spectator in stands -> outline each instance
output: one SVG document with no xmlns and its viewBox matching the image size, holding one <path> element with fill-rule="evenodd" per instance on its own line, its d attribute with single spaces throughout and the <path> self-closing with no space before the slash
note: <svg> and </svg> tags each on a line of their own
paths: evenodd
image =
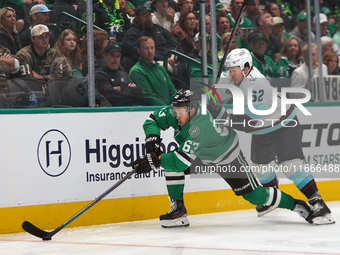
<svg viewBox="0 0 340 255">
<path fill-rule="evenodd" d="M 291 21 L 288 16 L 281 12 L 280 8 L 278 4 L 274 2 L 269 2 L 265 7 L 264 11 L 269 12 L 273 18 L 278 17 L 279 17 L 282 19 L 284 26 L 284 28 L 286 29 L 286 33 L 287 32 L 291 31 L 294 27 L 293 28 L 293 24 Z"/>
<path fill-rule="evenodd" d="M 49 22 L 51 12 L 52 13 L 54 13 L 54 11 L 49 10 L 46 5 L 42 4 L 37 4 L 39 5 L 34 5 L 30 10 L 29 14 L 31 22 L 31 25 L 26 29 L 21 32 L 20 35 L 21 42 L 23 47 L 27 46 L 31 44 L 31 39 L 30 32 L 31 30 L 35 25 L 42 24 L 47 26 Z M 50 47 L 53 47 L 55 43 L 55 39 L 52 33 L 50 35 Z"/>
<path fill-rule="evenodd" d="M 131 2 L 127 3 L 127 0 L 119 0 L 120 9 L 125 13 L 130 20 L 131 21 L 132 21 L 135 14 L 132 6 Z"/>
<path fill-rule="evenodd" d="M 295 28 L 290 32 L 290 35 L 295 37 L 298 39 L 299 43 L 302 48 L 307 44 L 308 44 L 308 36 L 311 36 L 311 39 L 312 43 L 316 43 L 315 36 L 313 32 L 310 33 L 312 34 L 308 34 L 307 24 L 306 19 L 306 12 L 304 11 L 297 15 L 297 19 Z"/>
<path fill-rule="evenodd" d="M 217 50 L 220 51 L 221 49 L 221 38 L 224 33 L 229 32 L 231 31 L 230 22 L 228 17 L 224 14 L 218 14 L 216 17 L 216 21 L 217 39 Z"/>
<path fill-rule="evenodd" d="M 330 32 L 327 30 L 328 26 L 328 19 L 326 15 L 322 13 L 319 14 L 320 28 L 320 32 L 321 36 L 325 36 L 332 37 Z M 316 30 L 316 18 L 314 15 L 313 20 L 313 25 L 314 33 Z"/>
<path fill-rule="evenodd" d="M 176 94 L 177 90 L 176 90 L 167 73 L 164 67 L 160 65 L 154 60 L 155 54 L 155 43 L 153 38 L 147 36 L 143 36 L 137 39 L 137 49 L 140 56 L 138 61 L 131 69 L 129 75 L 132 81 L 137 84 L 137 86 L 141 88 L 144 95 L 147 101 L 147 105 L 169 105 Z"/>
<path fill-rule="evenodd" d="M 152 20 L 153 24 L 157 24 L 161 26 L 169 31 L 173 28 L 174 24 L 175 11 L 170 7 L 169 6 L 169 0 L 153 0 L 151 6 L 154 11 L 152 14 Z"/>
<path fill-rule="evenodd" d="M 322 0 L 324 1 L 320 1 L 320 11 L 322 12 L 326 9 L 329 13 L 331 19 L 336 19 L 340 17 L 340 7 L 339 0 Z"/>
<path fill-rule="evenodd" d="M 10 50 L 11 54 L 15 55 L 22 47 L 21 41 L 18 33 L 16 29 L 16 14 L 14 9 L 10 7 L 5 7 L 0 10 L 0 45 Z"/>
<path fill-rule="evenodd" d="M 322 36 L 321 39 L 322 54 L 323 54 L 328 51 L 332 51 L 336 53 L 339 57 L 340 55 L 340 49 L 338 45 L 336 44 L 334 44 L 333 39 L 327 36 Z"/>
<path fill-rule="evenodd" d="M 220 61 L 222 60 L 225 54 L 226 48 L 230 39 L 231 35 L 231 32 L 227 32 L 223 34 L 221 40 L 221 46 L 222 44 L 221 50 L 222 51 L 218 52 L 218 57 Z M 230 46 L 229 50 L 227 54 L 236 48 L 237 48 L 237 46 L 235 37 L 234 37 L 230 45 Z"/>
<path fill-rule="evenodd" d="M 175 24 L 178 21 L 181 14 L 181 13 L 185 13 L 190 11 L 194 11 L 195 1 L 196 0 L 178 0 L 177 5 L 179 11 L 175 13 L 174 22 Z"/>
<path fill-rule="evenodd" d="M 280 47 L 278 48 L 282 49 L 282 45 L 291 35 L 285 31 L 284 27 L 284 23 L 281 17 L 274 17 L 273 19 L 274 23 L 274 27 L 272 29 L 272 34 L 280 43 Z"/>
<path fill-rule="evenodd" d="M 280 57 L 281 44 L 279 40 L 276 39 L 272 33 L 272 30 L 274 26 L 274 22 L 273 18 L 269 12 L 268 12 L 263 11 L 260 15 L 255 18 L 255 25 L 257 28 L 257 30 L 265 36 L 267 40 L 267 47 L 265 55 L 269 56 L 270 57 L 275 61 Z"/>
<path fill-rule="evenodd" d="M 121 43 L 127 30 L 130 28 L 131 24 L 130 20 L 127 16 L 125 12 L 123 12 L 119 7 L 119 2 L 117 7 L 114 0 L 103 0 L 98 2 L 93 5 L 93 24 L 103 29 L 109 33 L 109 37 L 111 42 L 115 43 L 117 42 Z M 116 35 L 112 35 L 114 30 L 116 31 Z M 83 19 L 86 20 L 86 16 L 83 15 Z"/>
<path fill-rule="evenodd" d="M 227 15 L 229 19 L 230 27 L 233 28 L 234 26 L 239 13 L 242 7 L 244 0 L 231 0 L 230 4 L 230 8 L 231 12 L 227 14 Z M 240 23 L 239 22 L 239 27 L 246 28 L 252 28 L 253 26 L 252 21 L 245 17 L 242 17 Z"/>
<path fill-rule="evenodd" d="M 298 67 L 304 63 L 304 59 L 302 57 L 302 53 L 301 48 L 298 41 L 295 37 L 290 37 L 285 41 L 281 50 L 281 56 L 276 63 L 277 68 L 278 72 L 277 71 L 278 76 L 277 77 L 289 78 L 291 77 L 294 70 Z"/>
<path fill-rule="evenodd" d="M 227 16 L 223 14 L 218 14 L 216 18 L 216 29 L 219 36 L 221 37 L 224 33 L 232 31 L 231 30 L 231 28 L 229 20 Z"/>
<path fill-rule="evenodd" d="M 153 38 L 155 43 L 155 61 L 164 61 L 164 55 L 170 50 L 176 50 L 182 52 L 182 50 L 179 43 L 173 35 L 167 30 L 159 25 L 152 23 L 151 13 L 151 9 L 145 5 L 141 5 L 135 9 L 135 19 L 130 29 L 126 33 L 122 45 L 123 54 L 125 57 L 124 68 L 127 73 L 133 65 L 137 62 L 139 57 L 139 53 L 137 49 L 137 41 L 139 37 L 145 36 L 149 36 Z M 175 62 L 172 58 L 168 58 L 168 62 L 171 67 L 175 67 Z"/>
<path fill-rule="evenodd" d="M 267 39 L 264 34 L 261 33 L 257 31 L 253 31 L 255 32 L 250 33 L 248 37 L 248 40 L 250 44 L 252 58 L 253 62 L 253 66 L 254 66 L 266 77 L 275 77 L 277 71 L 275 63 L 272 58 L 266 55 L 265 54 L 267 47 L 268 40 Z"/>
<path fill-rule="evenodd" d="M 309 73 L 308 68 L 309 64 L 308 55 L 308 45 L 305 45 L 302 49 L 302 55 L 305 61 L 305 62 L 293 71 L 291 81 L 291 87 L 296 87 L 305 88 L 310 91 L 309 81 L 308 76 L 309 78 Z M 313 76 L 318 74 L 317 50 L 317 46 L 313 42 L 312 47 L 312 62 Z M 294 98 L 303 98 L 305 94 L 299 93 L 290 93 L 289 97 Z M 322 65 L 322 75 L 325 76 L 328 74 L 327 66 L 323 64 Z"/>
<path fill-rule="evenodd" d="M 102 58 L 103 52 L 108 43 L 107 37 L 107 33 L 101 30 L 95 29 L 93 30 L 94 48 L 94 64 L 95 70 L 96 70 L 102 66 L 103 64 Z M 82 56 L 82 72 L 84 76 L 88 76 L 88 69 L 87 48 L 87 37 L 85 37 L 81 47 L 81 51 L 80 52 Z"/>
<path fill-rule="evenodd" d="M 18 60 L 12 57 L 9 50 L 6 48 L 0 45 L 0 85 L 3 89 L 0 89 L 3 93 L 7 93 L 8 91 L 7 82 L 11 77 L 11 75 L 18 73 L 18 72 L 20 68 L 20 64 Z"/>
<path fill-rule="evenodd" d="M 136 86 L 125 72 L 118 70 L 120 63 L 122 53 L 119 45 L 117 44 L 109 43 L 105 48 L 103 54 L 103 66 L 98 69 L 95 74 L 95 79 L 96 89 L 109 101 L 112 106 L 136 105 L 141 104 L 143 96 L 140 88 Z"/>
<path fill-rule="evenodd" d="M 55 58 L 51 65 L 51 69 L 50 73 L 52 78 L 76 78 L 78 79 L 83 77 L 81 70 L 82 70 L 82 63 L 81 56 L 76 34 L 70 29 L 65 29 L 60 35 L 54 47 L 56 53 Z"/>
<path fill-rule="evenodd" d="M 206 14 L 205 16 L 206 32 L 210 37 L 211 34 L 211 18 L 210 16 Z M 201 49 L 201 44 L 199 42 L 199 38 L 200 34 L 198 33 L 197 32 L 194 39 L 194 43 L 197 50 L 200 51 Z M 217 37 L 217 43 L 220 44 L 220 42 L 218 42 L 218 41 L 220 37 L 217 35 L 218 39 Z"/>
<path fill-rule="evenodd" d="M 245 17 L 249 19 L 249 20 L 253 22 L 255 18 L 260 12 L 259 8 L 260 4 L 260 0 L 256 0 L 254 1 L 255 5 L 256 6 L 250 5 L 248 5 L 245 10 Z"/>
<path fill-rule="evenodd" d="M 324 53 L 322 57 L 322 62 L 327 66 L 328 74 L 329 75 L 340 75 L 339 63 L 339 59 L 338 55 L 335 52 L 331 51 L 327 51 L 329 52 Z"/>
<path fill-rule="evenodd" d="M 20 64 L 20 69 L 22 77 L 27 78 L 33 78 L 38 80 L 41 82 L 42 86 L 46 86 L 47 81 L 51 79 L 50 72 L 50 66 L 53 61 L 55 57 L 55 51 L 49 47 L 49 38 L 50 32 L 47 26 L 39 24 L 33 27 L 31 31 L 31 36 L 32 44 L 18 51 L 15 57 L 19 60 Z"/>
<path fill-rule="evenodd" d="M 194 42 L 194 38 L 196 34 L 198 31 L 196 30 L 197 22 L 194 12 L 191 11 L 186 13 L 181 14 L 181 15 L 178 21 L 174 27 L 171 31 L 171 33 L 179 42 L 184 54 L 189 55 L 189 54 L 195 47 Z"/>
</svg>

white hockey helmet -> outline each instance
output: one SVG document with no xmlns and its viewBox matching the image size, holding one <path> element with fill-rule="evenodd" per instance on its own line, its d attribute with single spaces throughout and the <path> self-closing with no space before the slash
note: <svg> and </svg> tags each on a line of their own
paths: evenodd
<svg viewBox="0 0 340 255">
<path fill-rule="evenodd" d="M 235 49 L 230 52 L 227 57 L 224 64 L 226 68 L 238 66 L 240 67 L 244 76 L 246 76 L 249 72 L 252 66 L 252 57 L 250 53 L 247 49 L 243 48 L 237 48 L 239 49 Z M 246 63 L 250 64 L 249 65 L 249 70 L 247 74 L 243 73 L 245 66 Z"/>
</svg>

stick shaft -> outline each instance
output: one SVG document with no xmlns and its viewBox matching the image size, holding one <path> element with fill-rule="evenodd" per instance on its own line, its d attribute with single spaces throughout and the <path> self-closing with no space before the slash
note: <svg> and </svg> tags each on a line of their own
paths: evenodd
<svg viewBox="0 0 340 255">
<path fill-rule="evenodd" d="M 231 35 L 228 42 L 226 49 L 224 53 L 223 58 L 220 65 L 216 80 L 215 84 L 217 84 L 218 83 L 223 70 L 224 64 L 225 61 L 233 39 L 242 17 L 242 14 L 247 6 L 247 1 L 244 1 L 237 18 L 231 33 Z"/>
<path fill-rule="evenodd" d="M 136 171 L 136 169 L 134 169 L 117 182 L 103 193 L 86 206 L 54 230 L 50 232 L 47 232 L 40 229 L 29 222 L 25 221 L 22 226 L 23 226 L 23 229 L 29 233 L 38 237 L 43 238 L 43 240 L 51 240 L 51 237 L 57 233 L 76 219 L 93 206 L 105 197 L 124 182 L 132 176 Z"/>
</svg>

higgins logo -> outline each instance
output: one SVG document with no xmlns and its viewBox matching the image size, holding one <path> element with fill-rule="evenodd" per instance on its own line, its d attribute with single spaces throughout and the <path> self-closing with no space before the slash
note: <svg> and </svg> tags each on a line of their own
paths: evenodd
<svg viewBox="0 0 340 255">
<path fill-rule="evenodd" d="M 46 132 L 41 138 L 38 144 L 37 153 L 38 161 L 41 168 L 46 174 L 50 176 L 55 177 L 62 175 L 67 169 L 70 163 L 71 157 L 71 149 L 70 144 L 67 138 L 60 130 L 53 129 Z"/>
</svg>

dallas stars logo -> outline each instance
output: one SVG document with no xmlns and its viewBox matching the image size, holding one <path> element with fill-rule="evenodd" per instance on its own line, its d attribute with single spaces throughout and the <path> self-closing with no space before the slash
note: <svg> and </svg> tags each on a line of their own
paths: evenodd
<svg viewBox="0 0 340 255">
<path fill-rule="evenodd" d="M 193 125 L 193 126 L 190 127 L 188 133 L 189 131 L 189 135 L 192 137 L 196 137 L 199 136 L 200 132 L 200 130 L 198 126 Z"/>
</svg>

